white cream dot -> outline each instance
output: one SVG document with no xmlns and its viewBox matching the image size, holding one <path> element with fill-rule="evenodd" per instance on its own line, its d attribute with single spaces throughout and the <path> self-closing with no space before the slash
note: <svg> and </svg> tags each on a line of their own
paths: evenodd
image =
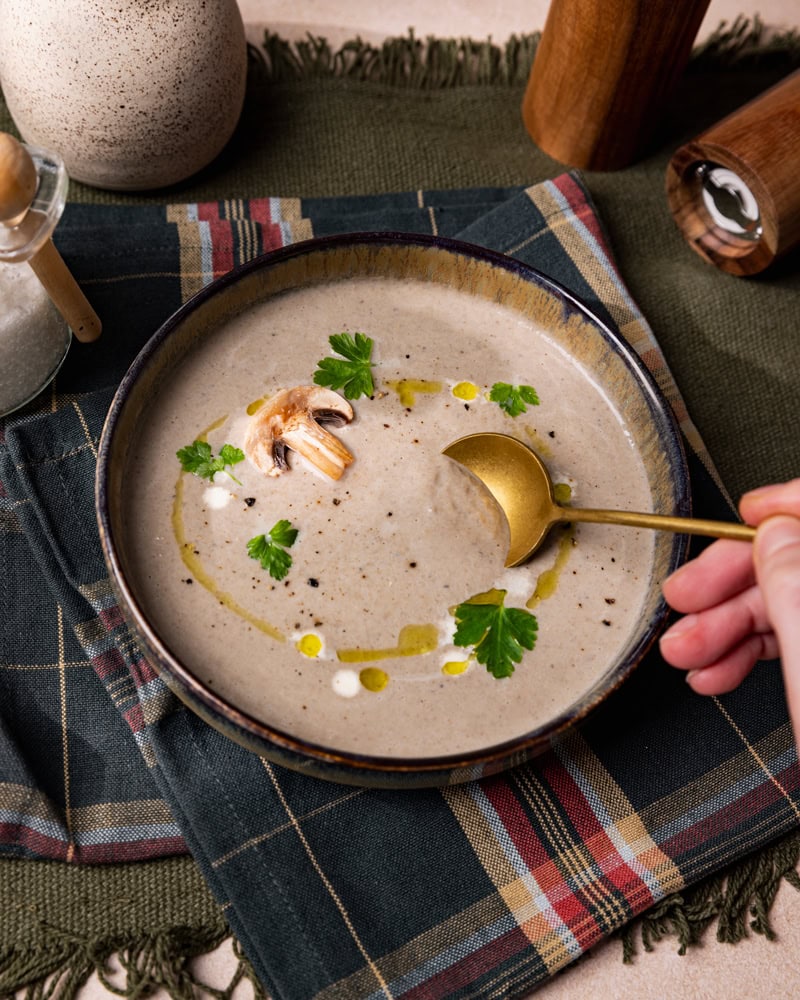
<svg viewBox="0 0 800 1000">
<path fill-rule="evenodd" d="M 332 686 L 335 693 L 343 697 L 352 698 L 358 694 L 361 686 L 358 673 L 352 670 L 343 669 L 336 672 L 332 679 Z"/>
<path fill-rule="evenodd" d="M 204 501 L 207 507 L 217 510 L 225 507 L 233 497 L 230 491 L 221 486 L 210 486 L 204 490 Z"/>
</svg>

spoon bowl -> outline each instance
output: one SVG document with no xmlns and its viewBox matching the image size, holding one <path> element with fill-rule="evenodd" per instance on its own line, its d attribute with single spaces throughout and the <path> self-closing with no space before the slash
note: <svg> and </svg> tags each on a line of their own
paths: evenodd
<svg viewBox="0 0 800 1000">
<path fill-rule="evenodd" d="M 464 467 L 484 485 L 502 510 L 508 525 L 510 539 L 505 563 L 507 567 L 517 566 L 531 558 L 543 542 L 553 526 L 559 523 L 583 522 L 613 524 L 692 534 L 752 541 L 756 531 L 753 527 L 737 523 L 618 510 L 577 508 L 562 506 L 556 501 L 552 481 L 546 466 L 532 449 L 514 437 L 497 432 L 482 432 L 460 438 L 446 447 L 443 453 Z"/>
</svg>

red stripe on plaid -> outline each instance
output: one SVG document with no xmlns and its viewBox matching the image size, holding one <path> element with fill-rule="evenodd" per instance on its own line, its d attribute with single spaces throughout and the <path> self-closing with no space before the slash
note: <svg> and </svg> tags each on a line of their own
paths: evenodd
<svg viewBox="0 0 800 1000">
<path fill-rule="evenodd" d="M 157 679 L 158 673 L 149 662 L 145 658 L 141 657 L 131 663 L 129 668 L 137 688 L 139 688 Z"/>
<path fill-rule="evenodd" d="M 575 215 L 586 227 L 608 257 L 608 266 L 617 272 L 617 269 L 597 217 L 587 202 L 585 194 L 570 174 L 565 173 L 551 182 L 565 197 Z"/>
<path fill-rule="evenodd" d="M 209 222 L 212 250 L 212 267 L 214 276 L 225 274 L 233 268 L 235 262 L 234 257 L 234 240 L 232 224 L 227 220 L 216 219 Z"/>
<path fill-rule="evenodd" d="M 581 840 L 586 840 L 603 830 L 603 826 L 583 792 L 570 773 L 553 755 L 547 758 L 546 766 L 541 769 L 541 779 L 549 785 L 552 798 L 563 806 L 570 822 L 579 835 Z"/>
<path fill-rule="evenodd" d="M 441 971 L 408 990 L 396 995 L 408 1000 L 440 1000 L 452 995 L 458 988 L 472 986 L 482 975 L 490 974 L 496 979 L 498 966 L 524 952 L 530 947 L 529 938 L 518 928 L 514 928 L 471 952 Z"/>
<path fill-rule="evenodd" d="M 109 630 L 124 624 L 124 618 L 118 605 L 113 605 L 108 608 L 101 610 L 98 616 L 103 625 Z"/>
<path fill-rule="evenodd" d="M 485 791 L 525 867 L 530 870 L 560 920 L 567 926 L 584 948 L 598 937 L 598 927 L 584 901 L 582 895 L 568 893 L 563 871 L 549 855 L 546 847 L 535 831 L 519 800 L 512 794 L 509 782 L 499 781 Z"/>
<path fill-rule="evenodd" d="M 79 863 L 88 864 L 103 864 L 128 862 L 151 858 L 153 859 L 173 855 L 187 854 L 188 849 L 183 837 L 173 836 L 161 839 L 155 838 L 129 842 L 87 845 L 75 848 L 74 860 Z"/>
<path fill-rule="evenodd" d="M 500 777 L 483 784 L 483 791 L 497 813 L 499 819 L 527 868 L 535 869 L 548 863 L 549 857 L 546 846 L 531 827 L 530 821 L 519 800 L 514 794 L 508 781 Z"/>
<path fill-rule="evenodd" d="M 777 804 L 789 806 L 782 789 L 791 795 L 797 792 L 797 768 L 791 768 L 781 774 L 781 779 L 778 784 L 766 778 L 758 786 L 701 820 L 686 827 L 661 844 L 661 849 L 671 857 L 678 859 L 683 855 L 689 854 L 699 846 L 704 846 L 740 826 L 751 829 L 757 817 L 773 810 Z"/>
<path fill-rule="evenodd" d="M 142 703 L 138 702 L 123 712 L 123 716 L 128 724 L 133 733 L 138 733 L 143 731 L 146 727 Z"/>
<path fill-rule="evenodd" d="M 270 199 L 266 198 L 257 198 L 249 200 L 249 216 L 251 220 L 263 224 L 270 224 L 273 222 L 270 209 Z"/>
<path fill-rule="evenodd" d="M 118 672 L 127 670 L 124 659 L 117 648 L 113 647 L 91 658 L 91 662 L 93 667 L 100 678 L 104 680 Z"/>
<path fill-rule="evenodd" d="M 262 251 L 278 249 L 285 245 L 283 232 L 280 226 L 276 224 L 272 224 L 265 227 L 261 230 L 262 240 Z"/>
<path fill-rule="evenodd" d="M 50 837 L 38 831 L 17 823 L 0 823 L 0 842 L 13 845 L 37 855 L 52 860 L 66 860 L 69 847 L 68 843 L 60 838 Z"/>
<path fill-rule="evenodd" d="M 11 843 L 40 857 L 45 857 L 50 860 L 65 861 L 82 864 L 101 864 L 129 862 L 169 856 L 186 854 L 188 849 L 185 840 L 179 836 L 171 836 L 163 838 L 151 838 L 119 843 L 114 842 L 108 843 L 77 845 L 64 838 L 47 836 L 39 831 L 18 823 L 10 824 L 0 824 L 0 843 Z"/>
<path fill-rule="evenodd" d="M 202 202 L 196 204 L 196 211 L 198 220 L 203 221 L 211 221 L 221 219 L 220 210 L 220 204 L 217 200 L 212 202 Z"/>
</svg>

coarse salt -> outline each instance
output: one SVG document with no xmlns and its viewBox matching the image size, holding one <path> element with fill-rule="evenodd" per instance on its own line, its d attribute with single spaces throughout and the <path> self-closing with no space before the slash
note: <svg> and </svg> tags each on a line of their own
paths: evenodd
<svg viewBox="0 0 800 1000">
<path fill-rule="evenodd" d="M 26 263 L 0 264 L 0 414 L 11 412 L 35 396 L 52 379 L 64 358 L 70 342 L 71 335 L 68 327 L 30 266 Z"/>
</svg>

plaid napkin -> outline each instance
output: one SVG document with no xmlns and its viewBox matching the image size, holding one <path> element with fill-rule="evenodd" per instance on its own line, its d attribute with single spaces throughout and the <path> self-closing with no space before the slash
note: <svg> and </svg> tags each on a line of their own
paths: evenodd
<svg viewBox="0 0 800 1000">
<path fill-rule="evenodd" d="M 190 850 L 267 990 L 276 998 L 518 997 L 666 895 L 779 837 L 800 819 L 800 776 L 777 663 L 763 663 L 738 690 L 723 698 L 698 698 L 654 651 L 609 703 L 542 757 L 500 776 L 440 790 L 382 791 L 340 786 L 277 767 L 227 741 L 177 702 L 133 645 L 109 588 L 95 527 L 92 487 L 98 437 L 114 387 L 141 345 L 178 304 L 216 276 L 255 254 L 312 235 L 359 230 L 432 231 L 507 252 L 559 280 L 623 333 L 649 365 L 674 407 L 687 443 L 697 515 L 729 518 L 729 504 L 685 410 L 652 333 L 625 289 L 580 176 L 567 174 L 529 189 L 490 189 L 315 200 L 269 198 L 205 204 L 140 207 L 70 205 L 56 234 L 60 249 L 103 318 L 106 332 L 95 345 L 74 345 L 55 387 L 34 409 L 6 422 L 0 445 L 0 848 L 6 855 L 90 862 L 141 859 Z"/>
</svg>

